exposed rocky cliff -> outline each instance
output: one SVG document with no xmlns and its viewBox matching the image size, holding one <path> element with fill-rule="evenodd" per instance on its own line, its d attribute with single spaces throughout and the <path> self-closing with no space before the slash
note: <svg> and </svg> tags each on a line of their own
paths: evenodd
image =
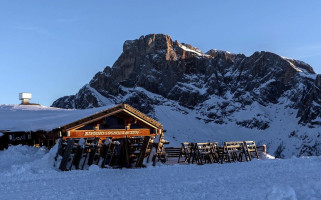
<svg viewBox="0 0 321 200">
<path fill-rule="evenodd" d="M 98 72 L 88 84 L 81 88 L 77 94 L 60 98 L 54 102 L 52 106 L 64 108 L 77 108 L 81 109 L 125 102 L 130 104 L 153 117 L 161 118 L 162 114 L 160 108 L 166 106 L 182 114 L 189 115 L 193 114 L 193 119 L 202 122 L 206 126 L 226 130 L 227 133 L 218 133 L 219 137 L 215 136 L 215 129 L 212 133 L 213 138 L 222 141 L 228 138 L 251 138 L 238 135 L 237 131 L 253 133 L 252 137 L 263 143 L 268 143 L 270 153 L 283 157 L 294 155 L 319 155 L 321 150 L 320 130 L 321 122 L 321 75 L 317 75 L 309 64 L 296 60 L 282 57 L 270 52 L 256 52 L 248 57 L 242 54 L 233 54 L 226 51 L 212 50 L 205 53 L 191 45 L 172 40 L 169 35 L 157 34 L 150 34 L 135 40 L 124 41 L 123 52 L 112 67 L 106 67 L 102 72 Z M 189 139 L 180 135 L 187 131 L 177 130 L 169 130 L 172 141 L 178 138 Z M 183 119 L 171 119 L 179 121 Z M 256 131 L 259 135 L 253 135 Z"/>
</svg>

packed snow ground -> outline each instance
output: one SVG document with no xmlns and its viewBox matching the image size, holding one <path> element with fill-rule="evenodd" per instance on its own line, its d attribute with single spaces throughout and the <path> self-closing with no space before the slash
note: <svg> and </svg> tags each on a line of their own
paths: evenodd
<svg viewBox="0 0 321 200">
<path fill-rule="evenodd" d="M 101 169 L 94 165 L 88 170 L 63 172 L 56 170 L 53 166 L 53 158 L 55 154 L 55 148 L 48 152 L 47 150 L 24 146 L 12 146 L 8 150 L 0 151 L 0 199 L 106 199 L 110 198 L 115 199 L 272 199 L 321 199 L 321 175 L 320 171 L 321 157 L 294 158 L 281 160 L 277 159 L 255 160 L 251 162 L 224 164 L 210 164 L 201 166 L 193 165 L 159 165 L 155 167 L 150 166 L 143 169 Z"/>
</svg>

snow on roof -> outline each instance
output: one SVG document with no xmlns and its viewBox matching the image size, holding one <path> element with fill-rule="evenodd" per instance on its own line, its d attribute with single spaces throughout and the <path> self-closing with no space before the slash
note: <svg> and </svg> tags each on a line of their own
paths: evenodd
<svg viewBox="0 0 321 200">
<path fill-rule="evenodd" d="M 110 105 L 102 107 L 82 110 L 70 109 L 63 109 L 51 107 L 42 106 L 24 105 L 6 105 L 0 104 L 0 132 L 9 131 L 13 132 L 18 131 L 35 131 L 40 130 L 49 131 L 59 127 L 78 120 L 88 116 L 113 107 L 116 105 Z"/>
</svg>

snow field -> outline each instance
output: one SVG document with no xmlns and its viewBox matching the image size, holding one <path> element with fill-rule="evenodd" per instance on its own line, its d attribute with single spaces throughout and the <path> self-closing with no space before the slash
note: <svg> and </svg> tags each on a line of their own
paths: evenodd
<svg viewBox="0 0 321 200">
<path fill-rule="evenodd" d="M 320 171 L 321 157 L 294 158 L 281 160 L 277 159 L 255 160 L 251 162 L 220 164 L 210 164 L 201 166 L 195 165 L 161 165 L 140 169 L 101 169 L 94 165 L 88 170 L 78 171 L 60 172 L 53 167 L 53 160 L 56 148 L 50 151 L 24 146 L 12 146 L 7 150 L 0 152 L 0 199 L 127 199 L 251 199 L 321 199 L 321 176 Z"/>
</svg>

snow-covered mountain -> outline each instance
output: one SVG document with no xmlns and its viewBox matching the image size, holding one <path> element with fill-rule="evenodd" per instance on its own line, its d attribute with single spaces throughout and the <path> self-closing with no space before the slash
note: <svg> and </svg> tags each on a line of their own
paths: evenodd
<svg viewBox="0 0 321 200">
<path fill-rule="evenodd" d="M 200 141 L 254 140 L 261 144 L 267 144 L 268 152 L 278 157 L 286 157 L 308 155 L 320 155 L 321 149 L 321 75 L 315 73 L 312 67 L 304 62 L 279 56 L 269 52 L 256 52 L 248 57 L 242 54 L 234 54 L 226 51 L 212 50 L 205 53 L 191 45 L 172 40 L 169 35 L 157 34 L 150 34 L 135 40 L 124 41 L 123 52 L 112 67 L 106 67 L 102 72 L 98 72 L 89 83 L 82 87 L 77 94 L 60 98 L 55 101 L 51 106 L 63 108 L 78 108 L 82 109 L 126 102 L 163 123 L 167 130 L 166 137 L 174 145 L 187 141 Z"/>
</svg>

